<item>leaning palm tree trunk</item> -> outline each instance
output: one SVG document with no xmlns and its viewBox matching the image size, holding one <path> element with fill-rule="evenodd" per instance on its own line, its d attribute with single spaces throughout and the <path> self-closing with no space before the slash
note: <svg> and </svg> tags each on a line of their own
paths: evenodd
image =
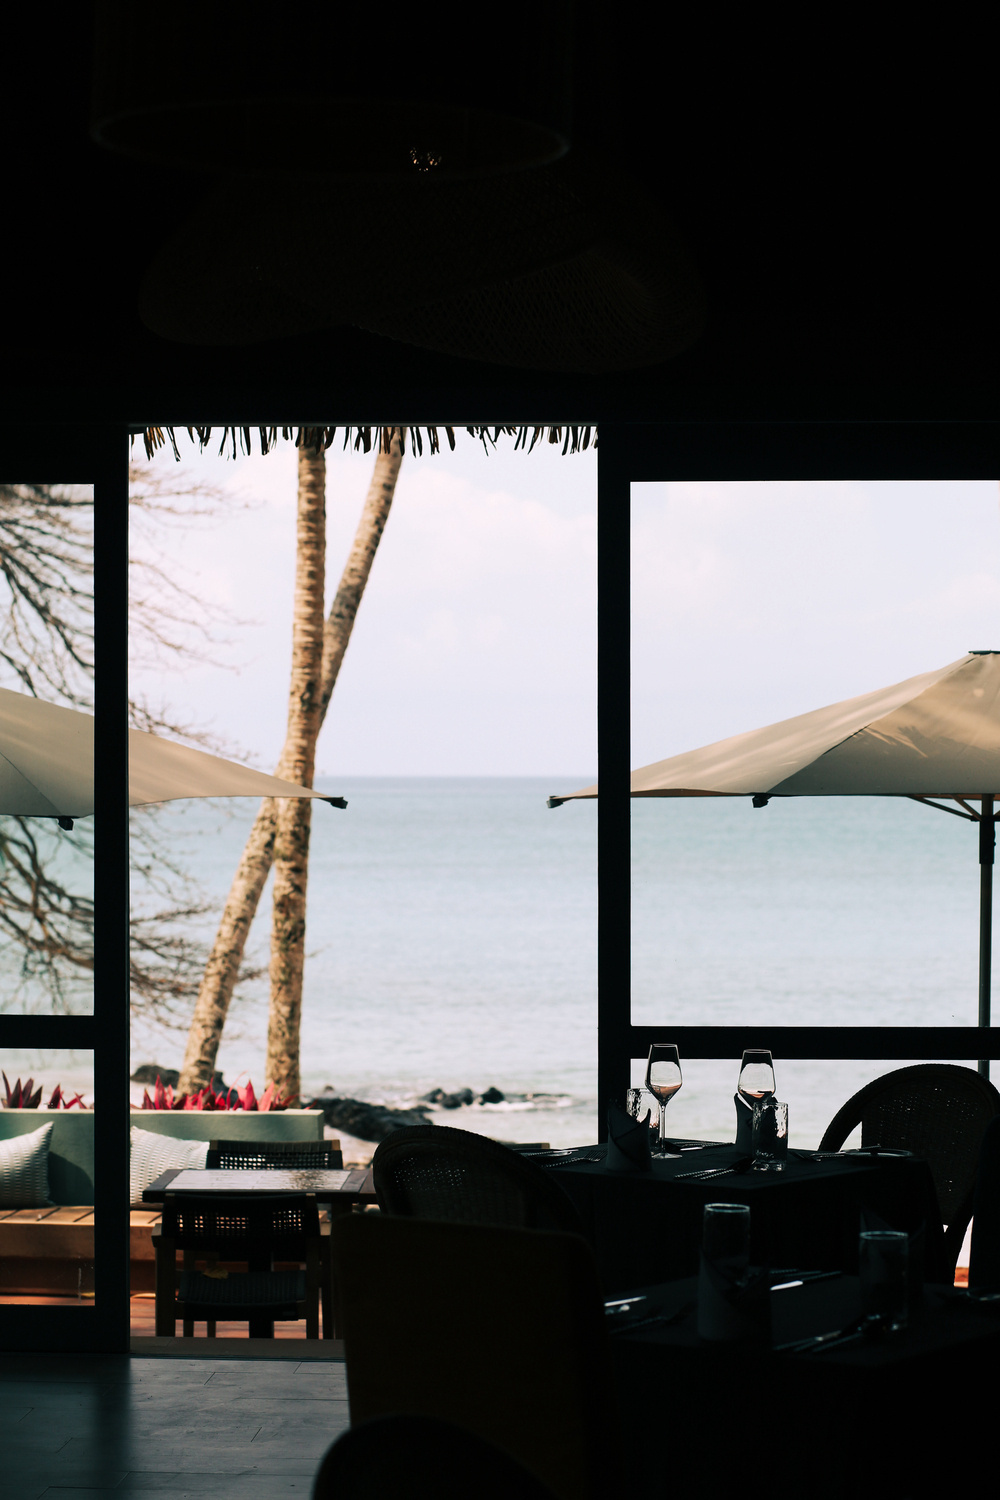
<svg viewBox="0 0 1000 1500">
<path fill-rule="evenodd" d="M 178 1090 L 191 1092 L 205 1086 L 212 1078 L 229 1005 L 237 982 L 249 931 L 274 858 L 277 823 L 277 802 L 265 799 L 251 830 L 232 883 L 213 948 L 206 966 L 190 1027 Z M 403 456 L 400 433 L 394 430 L 389 451 L 378 455 L 359 526 L 324 631 L 320 719 L 325 717 L 383 530 L 387 521 Z M 274 773 L 291 780 L 291 748 L 287 743 Z"/>
<path fill-rule="evenodd" d="M 326 538 L 325 495 L 325 451 L 299 450 L 296 562 L 291 670 L 285 752 L 289 759 L 289 777 L 310 788 L 314 782 L 316 745 L 321 724 Z M 277 801 L 271 941 L 269 1018 L 265 1075 L 280 1096 L 297 1100 L 300 1092 L 299 1063 L 301 1010 L 311 814 L 311 799 L 285 799 Z"/>
</svg>

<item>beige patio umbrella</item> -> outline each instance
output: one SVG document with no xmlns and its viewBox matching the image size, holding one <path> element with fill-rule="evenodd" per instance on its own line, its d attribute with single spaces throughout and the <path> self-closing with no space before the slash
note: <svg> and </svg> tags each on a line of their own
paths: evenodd
<svg viewBox="0 0 1000 1500">
<path fill-rule="evenodd" d="M 94 718 L 89 714 L 41 701 L 29 695 L 0 689 L 0 813 L 58 818 L 61 826 L 72 827 L 72 819 L 94 813 Z M 346 801 L 145 732 L 129 730 L 129 806 L 135 806 L 194 797 L 260 796 L 316 798 L 344 808 Z"/>
<path fill-rule="evenodd" d="M 995 800 L 1000 793 L 1000 651 L 974 651 L 947 666 L 888 687 L 651 764 L 631 773 L 632 797 L 751 796 L 754 807 L 765 807 L 772 796 L 903 795 L 978 823 L 981 872 L 979 998 L 979 1026 L 990 1025 L 992 889 L 995 837 Z M 549 799 L 549 807 L 571 800 L 598 797 L 598 785 Z M 947 807 L 935 798 L 955 801 L 959 806 Z"/>
</svg>

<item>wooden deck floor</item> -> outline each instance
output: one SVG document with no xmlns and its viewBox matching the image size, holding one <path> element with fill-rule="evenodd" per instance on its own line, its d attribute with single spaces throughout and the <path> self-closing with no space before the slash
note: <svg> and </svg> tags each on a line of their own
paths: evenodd
<svg viewBox="0 0 1000 1500">
<path fill-rule="evenodd" d="M 154 1297 L 152 1293 L 138 1293 L 130 1298 L 130 1324 L 132 1337 L 153 1337 L 155 1333 L 154 1306 Z M 74 1305 L 81 1299 L 74 1297 L 35 1295 L 4 1296 L 0 1296 L 0 1304 L 45 1305 Z M 275 1323 L 275 1338 L 305 1340 L 305 1321 L 289 1321 Z M 248 1335 L 246 1323 L 220 1321 L 217 1325 L 217 1338 L 238 1338 L 247 1339 Z M 197 1338 L 204 1336 L 204 1325 L 195 1325 Z"/>
</svg>

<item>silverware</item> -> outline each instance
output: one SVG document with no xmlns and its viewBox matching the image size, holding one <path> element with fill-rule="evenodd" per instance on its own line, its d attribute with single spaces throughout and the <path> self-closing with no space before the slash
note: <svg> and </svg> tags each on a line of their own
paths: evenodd
<svg viewBox="0 0 1000 1500">
<path fill-rule="evenodd" d="M 676 1174 L 673 1180 L 706 1181 L 730 1175 L 740 1175 L 749 1170 L 752 1165 L 752 1158 L 746 1157 L 725 1168 L 703 1169 L 695 1171 Z"/>
<path fill-rule="evenodd" d="M 578 1156 L 569 1156 L 553 1159 L 539 1161 L 538 1164 L 547 1168 L 586 1163 L 597 1163 L 605 1160 L 605 1152 L 597 1154 Z"/>
<path fill-rule="evenodd" d="M 824 1352 L 828 1349 L 875 1336 L 883 1331 L 883 1321 L 879 1314 L 861 1316 L 841 1329 L 776 1346 L 774 1352 Z"/>
<path fill-rule="evenodd" d="M 656 1313 L 645 1315 L 637 1319 L 629 1320 L 613 1318 L 609 1321 L 608 1328 L 609 1333 L 615 1334 L 635 1331 L 640 1328 L 654 1325 L 667 1326 L 681 1320 L 694 1308 L 696 1302 L 692 1299 L 670 1314 Z"/>
</svg>

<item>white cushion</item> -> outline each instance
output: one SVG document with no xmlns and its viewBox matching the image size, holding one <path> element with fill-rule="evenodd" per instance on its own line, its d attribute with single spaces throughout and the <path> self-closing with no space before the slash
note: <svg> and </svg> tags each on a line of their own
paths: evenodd
<svg viewBox="0 0 1000 1500">
<path fill-rule="evenodd" d="M 131 1130 L 130 1183 L 130 1202 L 132 1207 L 149 1207 L 142 1201 L 142 1193 L 165 1171 L 187 1167 L 202 1168 L 206 1166 L 209 1142 L 205 1140 L 180 1139 L 154 1132 L 143 1130 L 133 1126 Z"/>
<path fill-rule="evenodd" d="M 51 1206 L 49 1195 L 49 1150 L 53 1123 L 49 1122 L 38 1129 L 0 1142 L 0 1209 L 12 1209 Z"/>
</svg>

